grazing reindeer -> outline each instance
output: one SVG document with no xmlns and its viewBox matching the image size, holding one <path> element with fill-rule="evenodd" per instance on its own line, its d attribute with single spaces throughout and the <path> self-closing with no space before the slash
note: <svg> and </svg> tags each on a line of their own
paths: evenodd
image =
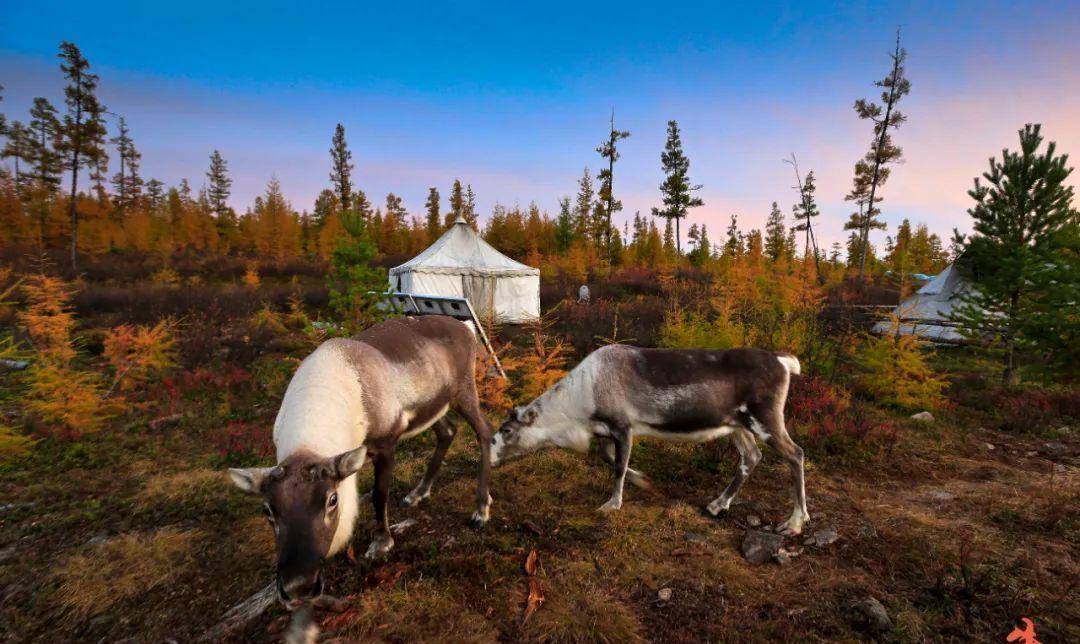
<svg viewBox="0 0 1080 644">
<path fill-rule="evenodd" d="M 291 607 L 322 595 L 321 566 L 324 560 L 349 545 L 358 513 L 359 499 L 355 475 L 369 454 L 374 466 L 373 503 L 377 529 L 366 555 L 373 559 L 389 551 L 393 545 L 387 514 L 387 502 L 397 442 L 434 426 L 438 443 L 422 480 L 402 502 L 409 506 L 425 499 L 457 430 L 443 417 L 452 407 L 473 427 L 479 441 L 481 454 L 477 507 L 471 522 L 478 528 L 488 521 L 491 499 L 488 493 L 491 431 L 480 409 L 474 375 L 476 339 L 466 324 L 446 316 L 392 319 L 367 329 L 352 339 L 330 339 L 302 362 L 287 388 L 273 428 L 278 463 L 275 467 L 228 470 L 233 482 L 244 491 L 261 496 L 277 542 L 277 586 L 280 599 Z"/>
<path fill-rule="evenodd" d="M 792 474 L 794 509 L 789 519 L 777 528 L 787 535 L 798 535 L 809 518 L 806 506 L 802 449 L 791 440 L 784 426 L 783 413 L 791 374 L 800 374 L 799 361 L 792 355 L 755 349 L 711 350 L 644 349 L 623 345 L 609 345 L 592 353 L 560 381 L 529 405 L 514 410 L 495 436 L 491 453 L 493 464 L 550 445 L 586 452 L 593 437 L 605 440 L 603 453 L 616 472 L 613 496 L 600 509 L 608 512 L 621 508 L 624 480 L 643 487 L 649 484 L 644 475 L 628 467 L 634 436 L 652 436 L 675 441 L 705 442 L 730 434 L 740 454 L 740 466 L 729 486 L 706 508 L 714 517 L 727 509 L 762 456 L 754 437 L 771 444 L 788 462 Z"/>
</svg>

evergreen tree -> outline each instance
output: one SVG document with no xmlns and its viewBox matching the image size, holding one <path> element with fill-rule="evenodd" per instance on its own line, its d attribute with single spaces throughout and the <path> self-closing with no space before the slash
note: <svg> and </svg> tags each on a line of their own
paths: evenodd
<svg viewBox="0 0 1080 644">
<path fill-rule="evenodd" d="M 1043 153 L 1038 152 L 1043 141 L 1040 124 L 1028 124 L 1019 132 L 1020 152 L 1003 150 L 1001 161 L 991 158 L 989 171 L 983 174 L 984 184 L 977 178 L 969 195 L 977 202 L 968 212 L 974 220 L 972 236 L 968 237 L 958 267 L 975 287 L 964 295 L 954 317 L 968 335 L 979 338 L 991 333 L 1003 353 L 1003 379 L 1008 385 L 1017 383 L 1017 350 L 1034 350 L 1046 358 L 1054 350 L 1064 350 L 1078 358 L 1076 299 L 1054 302 L 1065 306 L 1067 312 L 1063 317 L 1045 305 L 1064 293 L 1076 293 L 1079 277 L 1075 246 L 1070 247 L 1069 238 L 1075 240 L 1080 214 L 1072 205 L 1074 189 L 1065 182 L 1071 173 L 1067 155 L 1056 156 L 1056 145 L 1051 141 Z M 1062 338 L 1072 339 L 1063 345 Z"/>
<path fill-rule="evenodd" d="M 676 244 L 673 223 L 673 218 L 664 218 L 666 219 L 663 237 L 663 248 L 665 255 L 669 258 L 675 258 L 679 251 L 678 250 Z"/>
<path fill-rule="evenodd" d="M 44 191 L 48 196 L 52 196 L 59 187 L 63 170 L 63 156 L 57 148 L 62 126 L 57 114 L 57 110 L 47 99 L 38 97 L 34 99 L 30 113 L 31 119 L 29 125 L 33 175 L 38 188 Z"/>
<path fill-rule="evenodd" d="M 135 148 L 128 129 L 125 118 L 121 116 L 118 120 L 118 134 L 109 141 L 118 147 L 117 148 L 120 165 L 118 174 L 114 176 L 112 180 L 117 197 L 116 203 L 119 214 L 123 214 L 141 195 L 142 181 L 138 174 L 141 155 Z"/>
<path fill-rule="evenodd" d="M 312 217 L 312 222 L 315 227 L 321 228 L 326 225 L 333 217 L 340 215 L 341 210 L 337 195 L 332 189 L 323 189 L 316 198 L 314 205 Z"/>
<path fill-rule="evenodd" d="M 805 232 L 804 257 L 818 257 L 818 250 L 812 227 L 812 219 L 820 214 L 815 199 L 816 188 L 813 171 L 809 171 L 804 181 L 799 181 L 797 188 L 800 194 L 800 201 L 794 207 L 794 218 L 797 223 L 794 230 Z M 799 176 L 797 165 L 795 165 L 793 155 L 792 164 L 795 168 L 797 180 Z M 817 267 L 820 276 L 820 266 Z"/>
<path fill-rule="evenodd" d="M 703 186 L 691 184 L 688 173 L 690 163 L 683 150 L 679 129 L 676 121 L 669 120 L 667 130 L 668 136 L 665 149 L 661 156 L 662 168 L 667 176 L 660 186 L 664 208 L 652 208 L 652 215 L 675 221 L 675 240 L 677 252 L 681 255 L 681 236 L 679 230 L 679 221 L 687 215 L 689 208 L 703 206 L 703 199 L 691 196 L 693 192 L 698 190 Z"/>
<path fill-rule="evenodd" d="M 373 214 L 371 204 L 363 190 L 355 189 L 351 194 L 351 212 L 355 213 L 366 225 L 371 219 Z M 345 212 L 343 206 L 341 211 Z"/>
<path fill-rule="evenodd" d="M 463 214 L 466 220 L 474 229 L 478 229 L 478 214 L 476 208 L 476 197 L 470 183 L 466 187 Z"/>
<path fill-rule="evenodd" d="M 787 230 L 782 212 L 777 203 L 773 201 L 771 210 L 766 222 L 765 231 L 764 250 L 765 254 L 771 261 L 776 262 L 787 255 Z"/>
<path fill-rule="evenodd" d="M 595 194 L 589 169 L 585 168 L 582 177 L 578 183 L 578 192 L 575 205 L 575 239 L 590 240 L 592 207 Z"/>
<path fill-rule="evenodd" d="M 429 242 L 433 241 L 438 237 L 442 230 L 442 223 L 440 209 L 441 197 L 436 187 L 430 187 L 428 197 L 425 204 L 426 216 L 426 231 Z"/>
<path fill-rule="evenodd" d="M 80 168 L 95 170 L 99 167 L 106 131 L 103 119 L 104 108 L 99 102 L 96 96 L 98 77 L 88 71 L 90 65 L 75 44 L 65 41 L 60 46 L 61 71 L 69 83 L 65 88 L 65 103 L 68 111 L 63 120 L 61 149 L 65 157 L 65 167 L 70 172 L 69 213 L 71 224 L 71 254 L 72 268 L 77 270 L 78 213 L 77 209 L 78 179 Z"/>
<path fill-rule="evenodd" d="M 159 180 L 153 178 L 146 182 L 148 206 L 152 212 L 160 210 L 164 204 L 164 184 Z"/>
<path fill-rule="evenodd" d="M 863 248 L 859 266 L 859 279 L 864 278 L 870 230 L 875 227 L 876 203 L 881 200 L 877 197 L 877 189 L 888 177 L 888 165 L 899 161 L 902 156 L 901 148 L 893 144 L 889 130 L 900 126 L 907 118 L 895 108 L 898 101 L 910 92 L 910 83 L 904 75 L 904 65 L 907 53 L 900 45 L 900 37 L 898 29 L 895 49 L 890 55 L 892 62 L 891 72 L 882 80 L 874 83 L 883 89 L 881 96 L 882 105 L 863 99 L 856 100 L 854 108 L 860 119 L 869 120 L 874 124 L 874 140 L 870 150 L 862 161 L 856 165 L 856 189 L 860 181 L 864 184 L 865 204 L 860 206 L 860 244 Z"/>
<path fill-rule="evenodd" d="M 26 181 L 26 177 L 23 176 L 22 168 L 20 162 L 30 165 L 33 161 L 33 138 L 30 130 L 19 121 L 13 121 L 6 131 L 7 140 L 0 153 L 0 157 L 12 159 L 14 164 L 14 179 L 16 190 L 19 190 Z"/>
<path fill-rule="evenodd" d="M 464 217 L 465 207 L 465 199 L 463 187 L 459 179 L 455 179 L 451 189 L 449 200 L 450 209 L 447 213 L 444 223 L 448 229 L 460 217 Z"/>
<path fill-rule="evenodd" d="M 726 232 L 727 238 L 724 245 L 723 256 L 729 258 L 733 259 L 743 256 L 745 249 L 743 236 L 738 227 L 737 222 L 737 214 L 732 214 L 729 227 Z"/>
<path fill-rule="evenodd" d="M 350 209 L 352 202 L 352 195 L 351 172 L 354 167 L 351 162 L 352 154 L 347 145 L 344 125 L 338 123 L 335 130 L 330 151 L 332 163 L 332 170 L 330 178 L 342 209 L 346 211 Z"/>
<path fill-rule="evenodd" d="M 235 214 L 228 205 L 228 199 L 231 194 L 232 181 L 228 174 L 227 162 L 216 148 L 210 156 L 210 166 L 206 175 L 208 181 L 207 196 L 210 211 L 221 221 L 227 221 L 235 224 Z"/>
<path fill-rule="evenodd" d="M 603 242 L 610 262 L 617 254 L 612 250 L 611 243 L 612 225 L 611 221 L 614 214 L 622 209 L 622 202 L 615 199 L 613 190 L 614 168 L 615 163 L 620 157 L 617 148 L 617 142 L 630 137 L 630 132 L 616 130 L 614 123 L 614 109 L 612 112 L 608 137 L 596 150 L 608 163 L 608 167 L 600 171 L 598 178 L 600 183 L 599 190 L 599 198 L 604 204 L 604 211 Z"/>
<path fill-rule="evenodd" d="M 570 197 L 562 197 L 559 201 L 559 214 L 556 221 L 555 242 L 555 247 L 557 252 L 562 253 L 566 252 L 570 247 L 574 239 L 574 220 L 571 210 Z"/>
</svg>

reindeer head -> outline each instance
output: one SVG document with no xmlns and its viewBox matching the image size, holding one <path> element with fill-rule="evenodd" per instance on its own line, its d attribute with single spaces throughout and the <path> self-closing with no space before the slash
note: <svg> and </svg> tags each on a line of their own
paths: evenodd
<svg viewBox="0 0 1080 644">
<path fill-rule="evenodd" d="M 547 443 L 543 432 L 533 427 L 539 413 L 534 406 L 524 407 L 518 407 L 511 410 L 509 417 L 500 427 L 493 438 L 491 453 L 492 465 L 498 465 L 507 460 L 533 451 L 543 446 Z"/>
<path fill-rule="evenodd" d="M 362 446 L 334 457 L 320 457 L 304 452 L 295 453 L 272 468 L 229 469 L 229 475 L 236 486 L 247 493 L 261 496 L 266 517 L 275 535 L 277 554 L 277 568 L 276 579 L 279 598 L 291 609 L 322 594 L 321 566 L 332 551 L 340 524 L 350 534 L 356 511 L 355 484 L 351 478 L 363 465 L 367 449 Z M 348 497 L 350 507 L 344 509 L 339 494 L 339 486 L 343 497 Z"/>
</svg>

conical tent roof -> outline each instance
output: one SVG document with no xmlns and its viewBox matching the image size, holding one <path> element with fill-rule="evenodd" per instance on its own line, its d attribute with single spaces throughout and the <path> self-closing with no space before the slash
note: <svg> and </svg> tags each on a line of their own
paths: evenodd
<svg viewBox="0 0 1080 644">
<path fill-rule="evenodd" d="M 958 343 L 966 341 L 966 337 L 950 322 L 951 315 L 960 302 L 960 296 L 971 290 L 971 285 L 958 273 L 955 264 L 951 264 L 892 311 L 901 321 L 899 332 L 904 335 L 915 334 L 933 341 Z M 872 329 L 879 334 L 895 331 L 889 322 L 878 322 Z"/>
<path fill-rule="evenodd" d="M 481 238 L 471 226 L 462 217 L 458 217 L 452 226 L 428 248 L 412 259 L 389 270 L 390 276 L 408 272 L 498 276 L 539 276 L 539 270 L 516 261 L 501 253 Z"/>
</svg>

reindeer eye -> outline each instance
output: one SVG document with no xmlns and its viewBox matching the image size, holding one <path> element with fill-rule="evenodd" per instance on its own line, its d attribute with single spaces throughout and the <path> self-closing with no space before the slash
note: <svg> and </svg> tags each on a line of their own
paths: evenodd
<svg viewBox="0 0 1080 644">
<path fill-rule="evenodd" d="M 336 507 L 338 500 L 338 496 L 336 491 L 329 496 L 327 503 L 328 507 L 332 509 Z"/>
</svg>

